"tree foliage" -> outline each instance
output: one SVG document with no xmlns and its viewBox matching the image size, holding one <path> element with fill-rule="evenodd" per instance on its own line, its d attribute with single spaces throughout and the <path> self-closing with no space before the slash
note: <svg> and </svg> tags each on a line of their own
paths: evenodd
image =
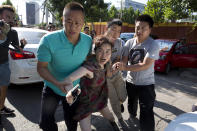
<svg viewBox="0 0 197 131">
<path fill-rule="evenodd" d="M 108 15 L 110 20 L 114 18 L 119 18 L 119 11 L 116 9 L 114 5 L 113 5 L 108 12 Z"/>
<path fill-rule="evenodd" d="M 166 0 L 150 0 L 147 2 L 147 6 L 145 7 L 144 14 L 148 14 L 152 17 L 155 22 L 163 22 L 164 20 L 164 12 L 165 8 L 164 1 Z"/>
<path fill-rule="evenodd" d="M 135 19 L 135 15 L 134 10 L 132 7 L 127 8 L 129 9 L 125 8 L 124 9 L 122 12 L 123 12 L 122 17 L 122 21 L 129 23 L 134 23 Z"/>
<path fill-rule="evenodd" d="M 148 14 L 152 16 L 155 22 L 165 22 L 167 21 L 174 22 L 179 19 L 187 18 L 192 14 L 190 13 L 196 9 L 191 6 L 191 3 L 195 3 L 197 1 L 195 0 L 149 0 L 147 3 L 147 5 L 144 12 L 146 14 Z M 196 7 L 197 9 L 197 6 L 195 6 Z"/>
<path fill-rule="evenodd" d="M 107 15 L 107 4 L 104 3 L 104 0 L 75 0 L 75 1 L 80 3 L 84 6 L 85 12 L 85 17 L 86 21 L 90 22 L 99 21 L 101 17 L 101 20 L 106 20 L 108 16 Z M 73 0 L 45 0 L 45 3 L 49 11 L 55 16 L 57 20 L 61 23 L 62 13 L 63 15 L 63 10 L 66 4 L 72 1 Z"/>
<path fill-rule="evenodd" d="M 165 2 L 166 8 L 164 14 L 165 19 L 166 21 L 170 20 L 170 21 L 174 22 L 178 19 L 186 18 L 190 16 L 188 15 L 191 15 L 191 10 L 189 9 L 188 8 L 184 2 L 183 0 L 168 0 Z"/>
<path fill-rule="evenodd" d="M 193 12 L 197 12 L 197 0 L 183 0 L 183 4 L 185 5 L 187 9 L 189 9 Z"/>
<path fill-rule="evenodd" d="M 107 9 L 108 5 L 104 3 L 104 0 L 74 0 L 77 2 L 81 3 L 84 7 L 86 16 L 85 19 L 88 22 L 107 21 L 111 20 L 114 18 L 120 18 L 121 11 L 116 9 L 115 6 L 112 6 L 109 10 Z M 64 7 L 67 3 L 73 1 L 71 0 L 45 0 L 45 3 L 48 9 L 59 22 L 60 24 Z M 122 18 L 123 22 L 134 23 L 136 17 L 140 15 L 140 14 L 139 10 L 136 11 L 135 12 L 131 6 L 130 8 L 122 10 Z"/>
<path fill-rule="evenodd" d="M 1 4 L 4 5 L 9 5 L 13 6 L 12 2 L 10 0 L 6 0 L 6 1 Z"/>
<path fill-rule="evenodd" d="M 135 19 L 140 15 L 140 11 L 139 10 L 133 11 L 135 10 L 131 7 L 127 8 L 129 9 L 125 8 L 124 9 L 122 12 L 123 12 L 122 17 L 122 21 L 125 22 L 129 23 L 130 24 L 134 24 L 135 23 Z"/>
</svg>

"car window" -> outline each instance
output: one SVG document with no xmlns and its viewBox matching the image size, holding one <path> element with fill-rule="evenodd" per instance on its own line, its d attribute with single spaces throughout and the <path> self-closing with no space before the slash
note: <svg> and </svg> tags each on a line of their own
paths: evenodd
<svg viewBox="0 0 197 131">
<path fill-rule="evenodd" d="M 181 47 L 183 45 L 179 42 L 178 42 L 175 47 L 175 49 L 177 49 Z"/>
<path fill-rule="evenodd" d="M 173 42 L 171 41 L 160 40 L 156 40 L 158 43 L 160 47 L 160 50 L 163 51 L 168 52 L 171 48 L 173 44 Z"/>
<path fill-rule="evenodd" d="M 32 44 L 39 44 L 39 42 L 42 37 L 42 36 L 46 34 L 45 32 L 40 32 L 26 31 L 17 31 L 18 33 L 19 40 L 23 38 L 25 38 L 27 42 L 27 43 Z"/>
<path fill-rule="evenodd" d="M 120 38 L 126 42 L 128 40 L 134 37 L 134 33 L 121 33 L 120 36 Z"/>
<path fill-rule="evenodd" d="M 195 45 L 191 45 L 187 46 L 189 47 L 189 52 L 187 53 L 192 54 L 197 54 L 197 44 Z"/>
<path fill-rule="evenodd" d="M 176 53 L 181 54 L 189 54 L 189 50 L 188 46 L 183 46 L 181 47 L 177 49 L 176 48 Z"/>
</svg>

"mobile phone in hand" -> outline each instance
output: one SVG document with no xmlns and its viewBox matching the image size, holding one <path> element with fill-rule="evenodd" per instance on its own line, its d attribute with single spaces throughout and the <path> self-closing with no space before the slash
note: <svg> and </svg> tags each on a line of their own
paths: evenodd
<svg viewBox="0 0 197 131">
<path fill-rule="evenodd" d="M 71 90 L 72 94 L 72 95 L 74 98 L 78 96 L 78 92 L 79 84 L 78 84 Z"/>
<path fill-rule="evenodd" d="M 70 105 L 69 103 L 70 107 L 77 99 L 78 95 L 78 90 L 79 92 L 78 87 L 79 89 L 79 84 L 77 84 L 72 90 L 71 88 L 71 93 L 73 97 L 73 101 Z"/>
</svg>

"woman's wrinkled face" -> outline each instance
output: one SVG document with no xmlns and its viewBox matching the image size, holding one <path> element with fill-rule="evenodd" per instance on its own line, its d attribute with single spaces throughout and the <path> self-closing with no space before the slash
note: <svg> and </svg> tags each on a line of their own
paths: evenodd
<svg viewBox="0 0 197 131">
<path fill-rule="evenodd" d="M 111 58 L 112 48 L 111 50 L 111 45 L 107 43 L 104 44 L 97 48 L 95 54 L 96 52 L 96 59 L 100 66 L 103 67 Z"/>
</svg>

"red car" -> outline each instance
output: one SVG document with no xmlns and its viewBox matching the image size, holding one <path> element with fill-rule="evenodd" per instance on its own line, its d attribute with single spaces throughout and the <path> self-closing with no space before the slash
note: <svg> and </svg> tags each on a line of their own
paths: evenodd
<svg viewBox="0 0 197 131">
<path fill-rule="evenodd" d="M 182 68 L 197 68 L 197 43 L 182 44 L 179 40 L 160 39 L 159 39 L 156 40 L 160 46 L 160 48 L 159 59 L 155 61 L 155 71 L 161 72 L 165 72 L 167 74 L 169 73 L 170 69 L 175 67 Z"/>
</svg>

